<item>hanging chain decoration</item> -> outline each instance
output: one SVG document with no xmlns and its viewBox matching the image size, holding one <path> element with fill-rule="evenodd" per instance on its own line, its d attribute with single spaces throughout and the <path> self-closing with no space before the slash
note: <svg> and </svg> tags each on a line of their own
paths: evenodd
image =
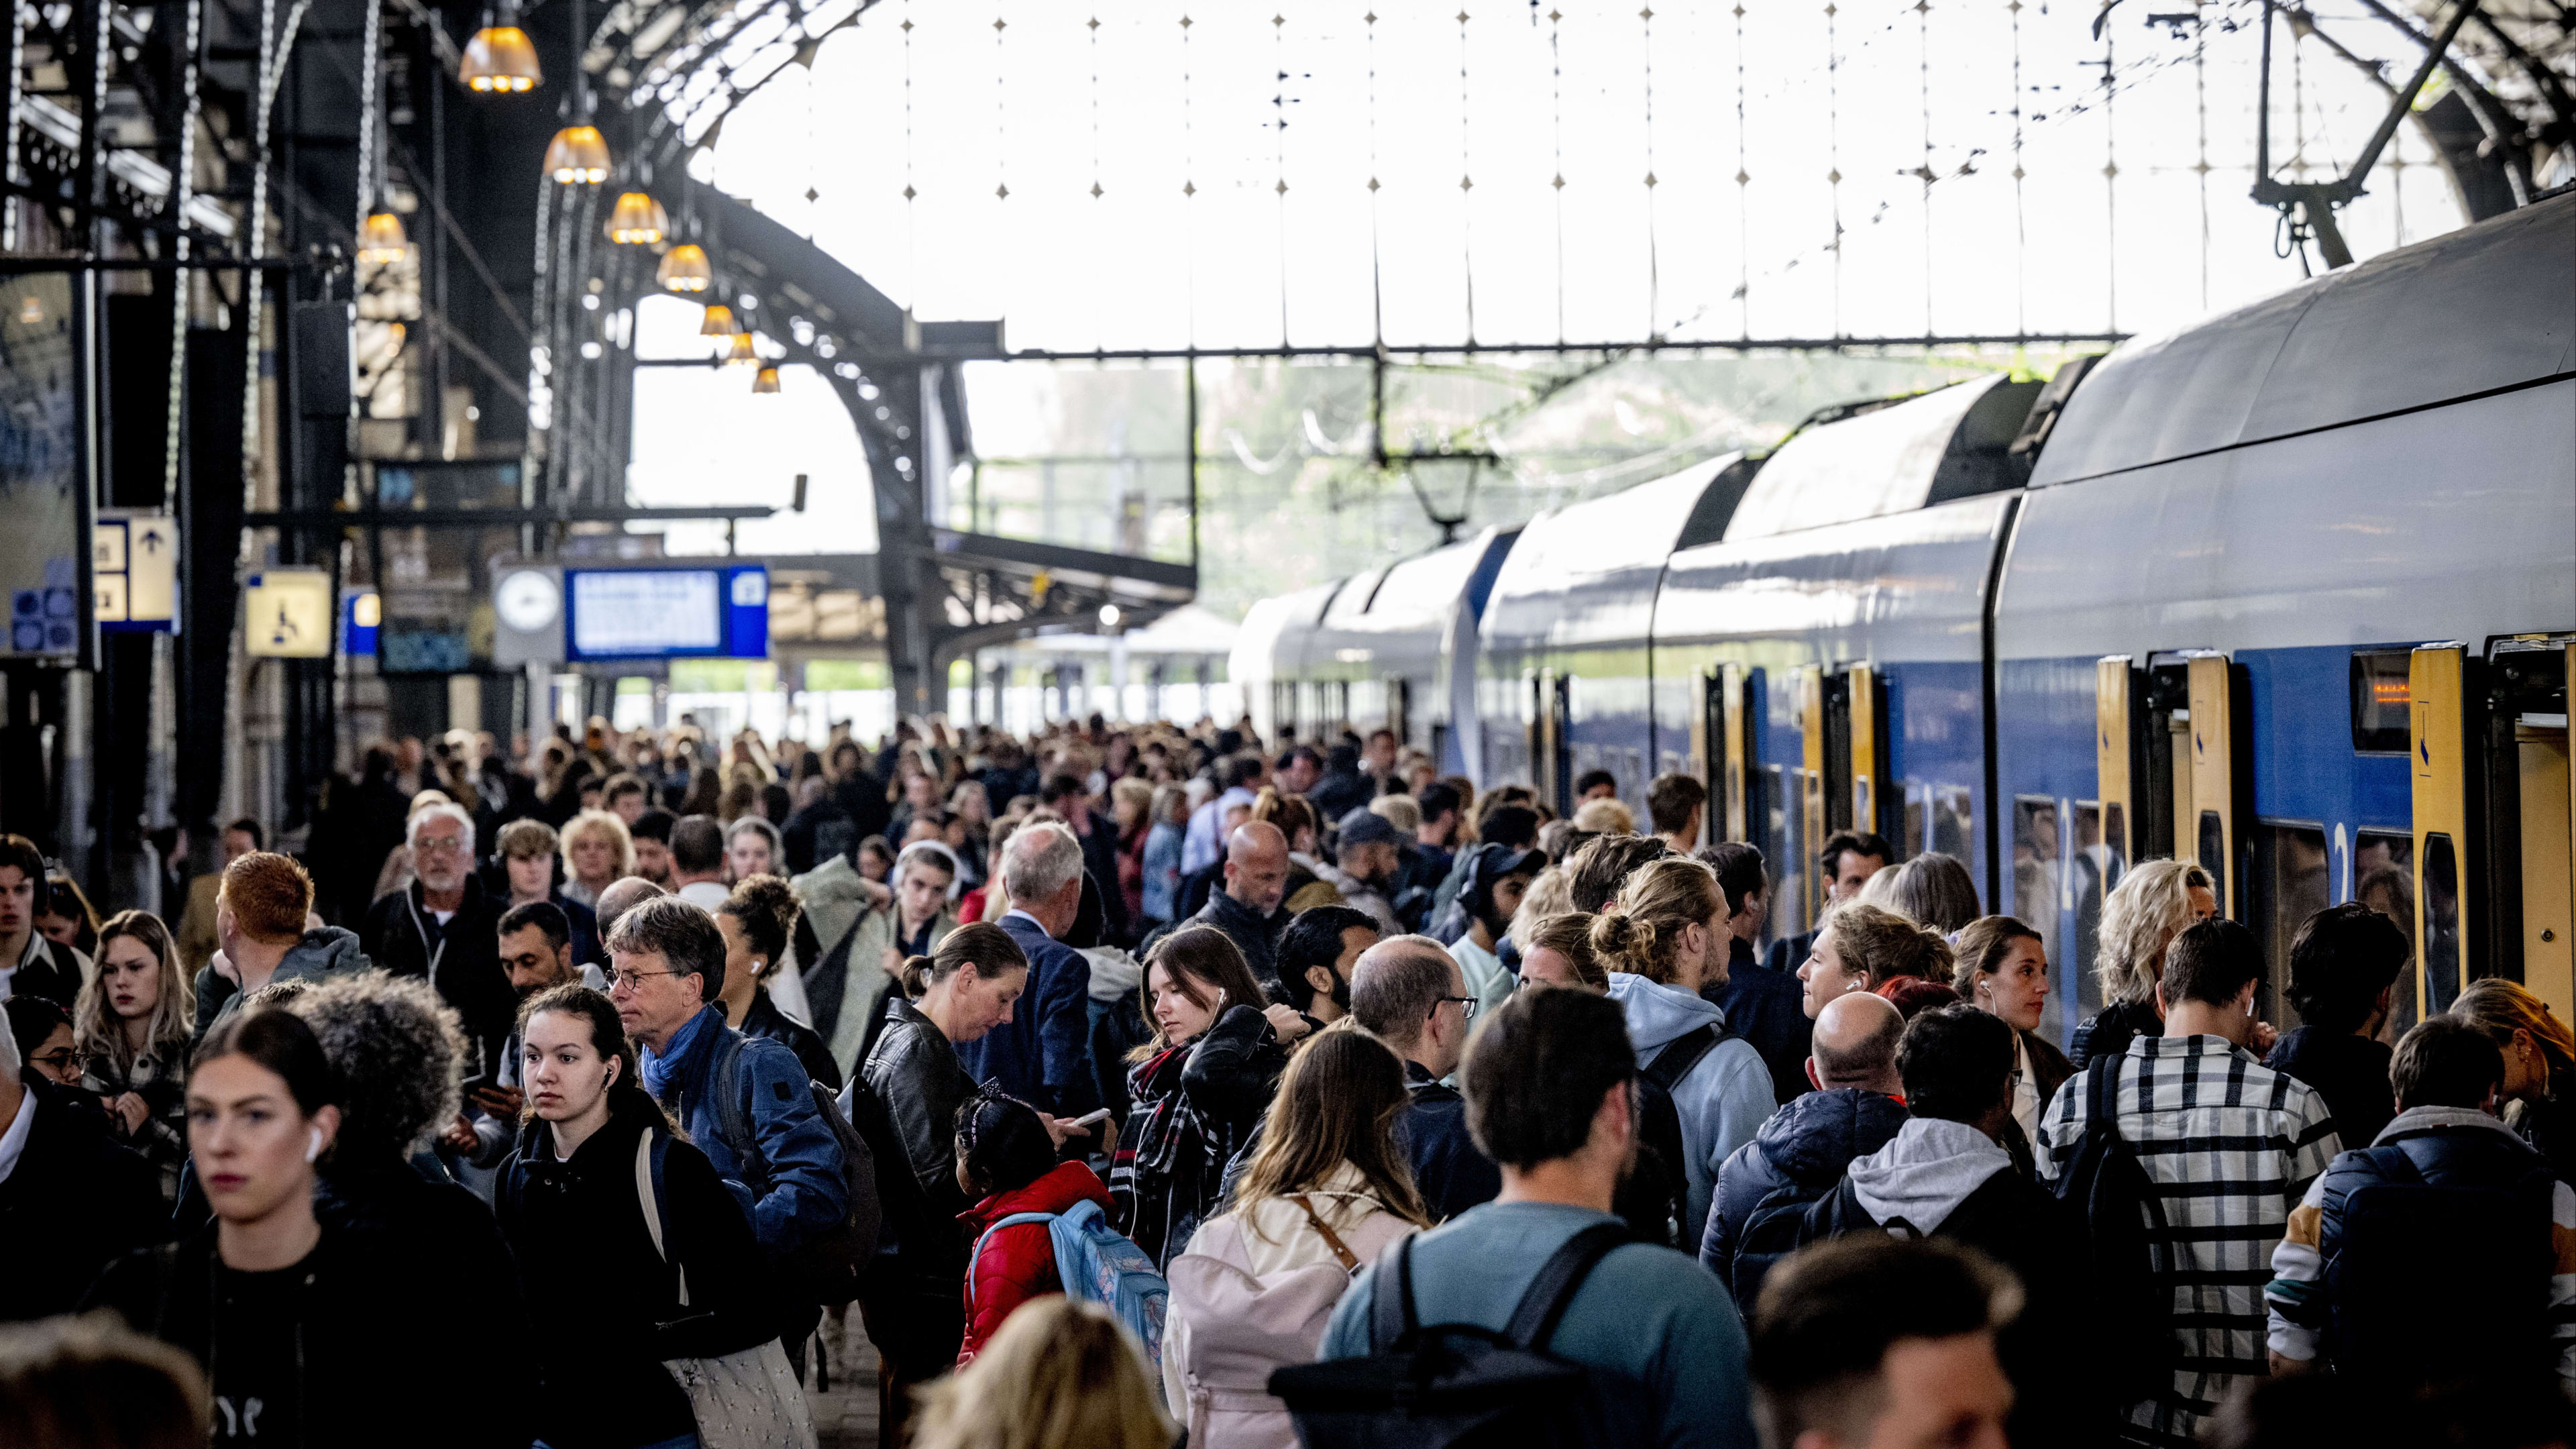
<svg viewBox="0 0 2576 1449">
<path fill-rule="evenodd" d="M 366 0 L 358 83 L 359 107 L 356 153 L 356 199 L 353 235 L 363 238 L 380 182 L 377 172 L 376 141 L 379 84 L 381 0 Z"/>
<path fill-rule="evenodd" d="M 1471 110 L 1468 63 L 1468 28 L 1471 14 L 1462 6 L 1456 17 L 1459 27 L 1460 124 L 1461 136 L 1461 223 L 1462 275 L 1465 305 L 1465 340 L 1471 347 L 1475 340 L 1475 276 L 1473 266 Z"/>
<path fill-rule="evenodd" d="M 245 214 L 246 256 L 255 262 L 266 256 L 269 136 L 274 103 L 295 38 L 312 0 L 295 0 L 282 26 L 274 25 L 276 0 L 261 0 L 259 75 L 253 125 L 251 204 Z M 243 442 L 245 509 L 256 509 L 262 439 L 260 395 L 265 273 L 256 267 L 244 272 L 245 310 L 244 345 L 246 356 L 243 404 L 244 420 Z"/>
<path fill-rule="evenodd" d="M 1095 13 L 1087 21 L 1090 70 L 1088 96 L 1090 116 L 1090 156 L 1091 184 L 1088 192 L 1094 201 L 1091 216 L 1095 248 L 1101 248 L 1106 229 L 1101 201 L 1105 193 L 1101 178 L 1099 67 L 1098 33 L 1100 22 Z M 1106 337 L 1103 327 L 1103 289 L 1093 288 L 1089 297 L 1094 318 L 1093 333 L 1096 344 L 1105 345 Z"/>
<path fill-rule="evenodd" d="M 0 126 L 0 152 L 5 154 L 5 166 L 0 168 L 8 187 L 8 194 L 0 200 L 0 251 L 17 251 L 19 244 L 20 189 L 27 183 L 19 159 L 20 118 L 14 105 Z M 11 7 L 8 62 L 13 86 L 24 84 L 26 27 L 32 7 L 14 3 Z"/>
<path fill-rule="evenodd" d="M 173 514 L 177 512 L 183 441 L 182 437 L 187 325 L 195 285 L 186 264 L 192 252 L 188 216 L 194 197 L 195 136 L 200 112 L 200 63 L 203 0 L 186 0 L 179 147 L 172 185 L 173 257 L 181 264 L 173 273 L 173 310 L 165 427 L 163 508 Z"/>
<path fill-rule="evenodd" d="M 1918 46 L 1918 86 L 1921 132 L 1921 161 L 1915 171 L 1921 185 L 1921 246 L 1924 293 L 1924 334 L 1928 337 L 1938 334 L 1934 322 L 1934 269 L 1932 189 L 1938 175 L 1933 165 L 1932 110 L 1930 103 L 1929 25 L 1930 0 L 1917 0 L 1912 8 L 1917 16 Z"/>
<path fill-rule="evenodd" d="M 1642 86 L 1644 134 L 1647 265 L 1647 338 L 1661 338 L 1660 286 L 1656 194 L 1658 179 L 1655 171 L 1653 85 L 1653 12 L 1650 2 L 1639 11 L 1641 26 Z"/>
<path fill-rule="evenodd" d="M 995 194 L 997 200 L 1006 202 L 1010 194 L 1007 185 L 1007 70 L 1005 52 L 1007 19 L 998 12 L 991 26 L 995 35 L 996 168 L 997 182 Z"/>
<path fill-rule="evenodd" d="M 2027 333 L 2027 279 L 2025 170 L 2023 157 L 2025 112 L 2022 72 L 2022 30 L 2020 22 L 2023 0 L 2008 0 L 2011 42 L 2011 70 L 2012 170 L 2014 222 L 2015 332 Z"/>
<path fill-rule="evenodd" d="M 1565 235 L 1562 95 L 1563 91 L 1562 12 L 1553 6 L 1548 13 L 1551 86 L 1551 132 L 1552 168 L 1551 186 L 1554 228 L 1556 341 L 1561 345 L 1567 340 L 1566 314 Z"/>
<path fill-rule="evenodd" d="M 1732 7 L 1735 35 L 1735 96 L 1737 170 L 1734 181 L 1738 189 L 1738 239 L 1739 277 L 1734 299 L 1739 303 L 1739 330 L 1742 337 L 1752 336 L 1750 325 L 1749 176 L 1746 135 L 1747 113 L 1747 75 L 1745 61 L 1744 3 L 1738 0 Z"/>
<path fill-rule="evenodd" d="M 2209 118 L 2206 57 L 2207 30 L 2199 9 L 2206 0 L 2195 0 L 2191 19 L 2195 32 L 2192 53 L 2197 131 L 2197 148 L 2194 169 L 2200 214 L 2199 243 L 2200 281 L 2199 304 L 2204 313 L 2210 307 L 2211 257 L 2211 216 L 2209 180 L 2212 169 L 2209 158 Z"/>
<path fill-rule="evenodd" d="M 910 16 L 910 0 L 906 0 L 904 16 L 899 27 L 902 36 L 904 129 L 903 173 L 905 182 L 902 193 L 906 226 L 908 299 L 918 300 L 919 295 L 917 192 L 914 183 L 914 129 L 912 20 Z"/>
<path fill-rule="evenodd" d="M 1286 198 L 1289 188 L 1285 175 L 1285 144 L 1287 92 L 1289 74 L 1284 53 L 1284 13 L 1275 11 L 1271 21 L 1273 27 L 1274 73 L 1273 117 L 1275 185 L 1274 189 L 1277 238 L 1278 285 L 1281 347 L 1291 346 L 1289 317 L 1288 238 Z"/>
<path fill-rule="evenodd" d="M 1198 316 L 1195 303 L 1196 217 L 1193 203 L 1196 191 L 1193 178 L 1195 142 L 1190 32 L 1194 23 L 1185 10 L 1177 20 L 1181 31 L 1181 92 L 1183 115 L 1184 184 L 1181 189 L 1184 196 L 1185 273 L 1186 343 L 1195 348 Z"/>
<path fill-rule="evenodd" d="M 1826 59 L 1828 114 L 1828 163 L 1831 277 L 1831 336 L 1843 336 L 1842 303 L 1843 228 L 1840 196 L 1838 79 L 1840 62 L 1837 49 L 1836 26 L 1837 5 L 1828 0 L 1822 9 L 1826 20 Z"/>
<path fill-rule="evenodd" d="M 1369 194 L 1372 323 L 1373 345 L 1382 353 L 1385 343 L 1383 304 L 1382 243 L 1378 167 L 1378 105 L 1375 25 L 1378 19 L 1373 9 L 1364 14 L 1367 74 L 1367 138 L 1369 157 L 1369 175 L 1365 186 Z M 1376 452 L 1383 457 L 1384 441 L 1382 435 L 1374 439 Z M 1382 431 L 1382 419 L 1372 423 Z"/>
<path fill-rule="evenodd" d="M 2106 207 L 2106 226 L 2104 250 L 2106 296 L 2105 329 L 2116 332 L 2118 296 L 2117 156 L 2114 77 L 2116 73 L 2115 36 L 2111 28 L 2103 27 L 2103 114 L 2105 147 L 2104 192 Z"/>
</svg>

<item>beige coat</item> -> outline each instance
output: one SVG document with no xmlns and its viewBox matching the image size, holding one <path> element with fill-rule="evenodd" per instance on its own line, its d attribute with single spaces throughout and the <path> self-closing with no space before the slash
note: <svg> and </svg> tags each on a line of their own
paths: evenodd
<svg viewBox="0 0 2576 1449">
<path fill-rule="evenodd" d="M 1186 1424 L 1192 1449 L 1297 1449 L 1297 1437 L 1284 1405 L 1265 1390 L 1268 1376 L 1276 1367 L 1313 1361 L 1334 1306 L 1349 1287 L 1350 1274 L 1292 1199 L 1267 1198 L 1204 1223 L 1166 1272 L 1171 1292 L 1162 1356 L 1166 1404 Z M 1369 1195 L 1359 1171 L 1345 1164 L 1324 1188 L 1304 1195 L 1357 1261 L 1363 1265 L 1415 1228 Z"/>
</svg>

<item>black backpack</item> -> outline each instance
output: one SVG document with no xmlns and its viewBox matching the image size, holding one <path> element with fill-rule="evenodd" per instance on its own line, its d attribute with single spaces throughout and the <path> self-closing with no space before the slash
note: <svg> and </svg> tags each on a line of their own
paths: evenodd
<svg viewBox="0 0 2576 1449">
<path fill-rule="evenodd" d="M 2085 1255 L 2074 1265 L 2080 1293 L 2095 1306 L 2098 1334 L 2092 1358 L 2103 1367 L 2103 1387 L 2115 1403 L 2132 1404 L 2171 1394 L 2179 1355 L 2174 1318 L 2171 1252 L 2161 1198 L 2133 1149 L 2120 1135 L 2117 1123 L 2118 1076 L 2123 1056 L 2101 1057 L 2082 1074 L 2088 1106 L 2085 1132 L 2054 1183 L 2057 1200 L 2072 1215 Z"/>
<path fill-rule="evenodd" d="M 2403 1142 L 2344 1154 L 2368 1160 L 2376 1176 L 2344 1194 L 2333 1250 L 2321 1265 L 2328 1309 L 2322 1348 L 2338 1373 L 2395 1389 L 2512 1368 L 2546 1374 L 2553 1358 L 2548 1317 L 2548 1285 L 2555 1266 L 2550 1226 L 2556 1176 L 2535 1154 L 2519 1178 L 2484 1186 L 2429 1184 Z M 2428 1250 L 2439 1252 L 2439 1269 L 2430 1266 Z"/>
<path fill-rule="evenodd" d="M 1703 1025 L 1668 1042 L 1639 1075 L 1636 1157 L 1614 1196 L 1613 1211 L 1628 1222 L 1634 1239 L 1697 1254 L 1698 1243 L 1684 1241 L 1692 1225 L 1687 1222 L 1688 1189 L 1686 1149 L 1672 1090 L 1711 1051 L 1730 1034 L 1713 1025 Z"/>
<path fill-rule="evenodd" d="M 1654 1437 L 1641 1386 L 1623 1375 L 1571 1362 L 1545 1350 L 1575 1293 L 1601 1258 L 1630 1239 L 1622 1225 L 1600 1224 L 1574 1235 L 1541 1266 L 1501 1333 L 1468 1324 L 1421 1325 L 1417 1319 L 1410 1273 L 1411 1236 L 1392 1244 L 1374 1264 L 1369 1356 L 1282 1367 L 1271 1374 L 1266 1387 L 1288 1407 L 1303 1449 L 1510 1449 L 1570 1446 L 1597 1449 L 1649 1443 Z"/>
<path fill-rule="evenodd" d="M 795 1301 L 838 1307 L 856 1299 L 876 1251 L 882 1215 L 875 1155 L 868 1141 L 843 1114 L 835 1095 L 818 1082 L 807 1081 L 812 1102 L 840 1146 L 847 1207 L 842 1218 L 779 1260 L 778 1283 Z M 711 1073 L 721 1133 L 740 1151 L 745 1183 L 757 1201 L 770 1188 L 770 1167 L 759 1145 L 757 1132 L 744 1114 L 739 1101 L 739 1058 L 745 1038 L 729 1032 Z M 902 1171 L 900 1155 L 893 1162 Z"/>
</svg>

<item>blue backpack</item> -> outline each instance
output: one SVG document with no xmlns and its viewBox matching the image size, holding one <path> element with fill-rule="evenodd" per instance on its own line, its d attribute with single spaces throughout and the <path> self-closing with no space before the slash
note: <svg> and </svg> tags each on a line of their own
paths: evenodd
<svg viewBox="0 0 2576 1449">
<path fill-rule="evenodd" d="M 1142 1343 L 1155 1373 L 1151 1376 L 1159 1399 L 1161 1351 L 1170 1290 L 1164 1277 L 1140 1247 L 1110 1227 L 1098 1203 L 1086 1199 L 1062 1214 L 1016 1213 L 995 1221 L 978 1240 L 969 1266 L 968 1295 L 974 1297 L 973 1267 L 994 1232 L 1015 1224 L 1046 1224 L 1050 1236 L 1060 1279 L 1068 1296 L 1105 1305 Z"/>
</svg>

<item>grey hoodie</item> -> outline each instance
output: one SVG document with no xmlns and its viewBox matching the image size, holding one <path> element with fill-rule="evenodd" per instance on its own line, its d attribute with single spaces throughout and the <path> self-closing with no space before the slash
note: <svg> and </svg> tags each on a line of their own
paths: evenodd
<svg viewBox="0 0 2576 1449">
<path fill-rule="evenodd" d="M 373 963 L 364 955 L 358 935 L 341 927 L 325 926 L 308 931 L 283 957 L 270 982 L 301 980 L 319 983 L 372 969 Z M 243 993 L 236 981 L 219 975 L 211 963 L 199 971 L 195 983 L 199 1038 L 235 1011 Z"/>
<path fill-rule="evenodd" d="M 1730 1154 L 1750 1140 L 1778 1108 L 1770 1074 L 1752 1044 L 1731 1035 L 1709 1050 L 1674 1087 L 1671 1094 L 1683 1130 L 1688 1196 L 1685 1242 L 1697 1243 L 1702 1237 L 1721 1164 Z M 1609 976 L 1609 996 L 1623 1011 L 1639 1069 L 1647 1067 L 1668 1044 L 1703 1025 L 1725 1028 L 1724 1012 L 1695 994 L 1616 971 Z"/>
<path fill-rule="evenodd" d="M 1861 1208 L 1882 1224 L 1900 1217 L 1922 1235 L 1932 1235 L 1963 1200 L 2012 1163 L 2006 1150 L 1972 1125 L 1943 1119 L 1911 1118 L 1902 1126 L 1897 1137 L 1879 1152 L 1854 1159 L 1848 1172 Z"/>
</svg>

